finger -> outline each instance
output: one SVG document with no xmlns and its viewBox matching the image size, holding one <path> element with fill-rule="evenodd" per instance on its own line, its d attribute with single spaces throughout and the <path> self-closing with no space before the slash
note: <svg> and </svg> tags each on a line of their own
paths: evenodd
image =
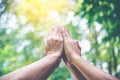
<svg viewBox="0 0 120 80">
<path fill-rule="evenodd" d="M 58 33 L 61 38 L 62 36 L 62 27 L 60 25 L 58 28 Z"/>
<path fill-rule="evenodd" d="M 81 53 L 81 47 L 80 46 L 78 40 L 76 43 Z M 80 56 L 81 54 L 80 52 Z"/>
<path fill-rule="evenodd" d="M 49 36 L 50 37 L 52 37 L 56 35 L 57 31 L 57 27 L 55 26 L 54 25 L 51 29 Z"/>
<path fill-rule="evenodd" d="M 64 32 L 63 35 L 68 38 L 71 39 L 72 39 L 72 38 L 68 30 L 69 29 L 64 28 Z"/>
<path fill-rule="evenodd" d="M 81 52 L 81 48 L 78 41 L 76 41 L 77 45 Z"/>
<path fill-rule="evenodd" d="M 74 40 L 70 37 L 72 36 L 69 36 L 69 34 L 66 29 L 63 34 L 63 36 L 64 42 L 68 42 Z"/>
<path fill-rule="evenodd" d="M 64 31 L 64 26 L 60 26 L 61 31 L 62 35 Z"/>
<path fill-rule="evenodd" d="M 63 39 L 65 43 L 70 40 L 69 39 L 68 37 L 67 39 L 67 36 L 64 32 L 63 37 Z"/>
<path fill-rule="evenodd" d="M 61 30 L 61 26 L 57 26 L 57 31 L 55 32 L 57 32 L 55 36 L 56 37 L 57 37 L 61 40 L 63 40 Z"/>
<path fill-rule="evenodd" d="M 68 29 L 66 29 L 66 34 L 67 32 L 68 37 L 72 39 L 72 37 Z"/>
</svg>

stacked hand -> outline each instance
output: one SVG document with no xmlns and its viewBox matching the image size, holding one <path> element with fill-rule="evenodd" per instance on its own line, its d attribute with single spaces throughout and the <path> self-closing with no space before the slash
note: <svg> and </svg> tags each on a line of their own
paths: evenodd
<svg viewBox="0 0 120 80">
<path fill-rule="evenodd" d="M 45 55 L 46 55 L 53 53 L 57 55 L 55 56 L 61 56 L 61 55 L 63 48 L 63 42 L 62 33 L 61 35 L 62 31 L 61 29 L 58 25 L 58 27 L 54 27 L 52 28 L 50 33 L 48 37 L 45 49 Z"/>
<path fill-rule="evenodd" d="M 63 32 L 62 36 L 63 34 L 64 44 L 64 52 L 66 55 L 68 61 L 71 62 L 72 58 L 72 57 L 76 55 L 76 56 L 80 56 L 81 51 L 80 53 L 80 47 L 77 41 L 73 40 L 67 29 L 66 30 L 63 26 Z"/>
<path fill-rule="evenodd" d="M 45 55 L 47 55 L 53 53 L 57 55 L 57 56 L 61 56 L 63 54 L 61 53 L 64 52 L 67 58 L 68 61 L 70 62 L 72 60 L 72 56 L 76 56 L 74 55 L 79 56 L 80 54 L 80 46 L 77 44 L 79 43 L 72 39 L 72 38 L 69 32 L 68 31 L 68 30 L 61 26 L 56 26 L 58 27 L 54 27 L 52 28 L 50 33 L 48 37 L 45 49 Z M 64 56 L 62 56 L 62 57 L 66 57 Z"/>
<path fill-rule="evenodd" d="M 71 72 L 74 76 L 75 76 L 76 80 L 117 80 L 116 78 L 101 70 L 94 66 L 90 64 L 86 61 L 80 56 L 81 54 L 81 49 L 77 42 L 73 39 L 72 38 L 70 34 L 67 29 L 61 26 L 57 26 L 52 28 L 50 33 L 48 37 L 45 49 L 45 51 L 44 55 L 45 55 L 42 59 L 35 62 L 29 65 L 12 72 L 3 76 L 4 77 L 0 77 L 0 80 L 47 80 L 47 79 L 52 72 L 57 68 L 60 62 L 60 61 L 62 57 L 64 61 L 66 65 L 66 66 Z"/>
<path fill-rule="evenodd" d="M 62 57 L 65 63 L 67 68 L 70 70 L 77 80 L 105 80 L 109 79 L 112 80 L 116 80 L 115 78 L 99 69 L 91 65 L 85 61 L 84 61 L 80 55 L 81 55 L 81 49 L 78 43 L 78 42 L 73 39 L 72 38 L 68 30 L 62 26 L 56 26 L 58 27 L 53 27 L 48 38 L 45 50 L 45 55 L 53 54 L 53 55 L 57 56 L 57 58 L 59 61 Z M 97 72 L 99 75 L 99 76 L 96 74 Z M 91 68 L 91 70 L 88 69 Z"/>
<path fill-rule="evenodd" d="M 53 54 L 54 55 L 58 56 L 59 61 L 61 59 L 61 55 L 68 69 L 74 74 L 75 78 L 81 80 L 79 79 L 86 80 L 84 76 L 79 71 L 71 62 L 73 57 L 76 56 L 80 56 L 80 53 L 81 49 L 77 41 L 73 40 L 70 34 L 67 29 L 61 26 L 56 26 L 58 27 L 54 27 L 52 28 L 50 33 L 48 37 L 45 49 L 45 55 Z"/>
</svg>

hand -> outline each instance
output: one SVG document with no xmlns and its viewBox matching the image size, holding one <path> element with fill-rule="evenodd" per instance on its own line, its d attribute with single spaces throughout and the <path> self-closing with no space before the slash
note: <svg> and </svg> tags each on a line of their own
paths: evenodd
<svg viewBox="0 0 120 80">
<path fill-rule="evenodd" d="M 62 56 L 64 61 L 66 65 L 67 66 L 73 65 L 71 63 L 70 64 L 66 57 L 64 48 L 63 51 Z M 78 42 L 76 40 L 76 43 L 78 47 L 80 50 L 81 52 L 81 47 L 80 47 Z M 77 53 L 77 54 L 81 56 L 81 53 Z"/>
<path fill-rule="evenodd" d="M 73 53 L 68 54 L 70 53 L 65 53 L 65 48 L 64 48 L 62 56 L 64 61 L 66 65 L 66 66 L 74 76 L 76 80 L 87 80 L 77 68 L 72 64 L 70 59 L 65 57 L 68 55 L 71 55 Z M 76 48 L 78 49 L 79 47 L 79 51 L 76 53 L 79 57 L 80 55 L 80 53 L 81 49 L 78 43 L 78 42 L 75 41 L 75 45 L 72 46 L 78 47 Z M 64 31 L 66 31 L 67 31 L 67 34 L 69 34 L 71 40 L 71 37 L 68 31 L 66 29 L 64 30 L 64 27 L 62 28 L 63 30 L 63 35 L 65 32 Z M 66 45 L 65 45 L 67 47 L 71 47 Z M 65 44 L 65 39 L 64 42 Z M 74 41 L 73 39 L 72 41 Z M 77 45 L 78 46 L 76 46 L 76 45 Z M 66 56 L 66 54 L 67 54 L 67 55 Z"/>
<path fill-rule="evenodd" d="M 62 36 L 63 34 L 64 44 L 64 48 L 65 54 L 67 58 L 68 61 L 70 62 L 72 59 L 72 57 L 78 55 L 76 56 L 80 56 L 81 52 L 81 49 L 77 41 L 73 40 L 67 29 L 64 28 L 63 31 Z"/>
<path fill-rule="evenodd" d="M 61 56 L 63 48 L 63 40 L 61 32 L 61 29 L 58 25 L 57 27 L 53 27 L 48 37 L 47 42 L 45 49 L 45 55 L 52 54 L 54 53 L 55 54 L 58 56 Z"/>
</svg>

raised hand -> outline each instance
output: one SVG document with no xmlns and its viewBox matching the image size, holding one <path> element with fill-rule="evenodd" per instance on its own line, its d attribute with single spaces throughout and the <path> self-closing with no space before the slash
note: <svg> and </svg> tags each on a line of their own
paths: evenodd
<svg viewBox="0 0 120 80">
<path fill-rule="evenodd" d="M 70 34 L 67 29 L 64 28 L 63 26 L 62 29 L 63 32 L 62 33 L 64 38 L 64 50 L 63 50 L 63 53 L 62 55 L 64 62 L 65 62 L 66 66 L 70 71 L 73 74 L 76 80 L 88 80 L 83 76 L 82 73 L 70 62 L 71 60 L 69 56 L 73 54 L 69 51 L 70 48 L 73 48 L 69 46 L 75 46 L 78 49 L 80 50 L 74 54 L 77 54 L 79 57 L 81 54 L 80 54 L 81 49 L 77 41 L 74 40 L 72 39 Z M 71 45 L 71 42 L 73 45 Z M 68 38 L 66 39 L 66 37 Z M 68 45 L 68 44 L 70 44 Z M 68 40 L 69 39 L 69 40 Z M 68 41 L 67 40 L 68 40 Z M 74 43 L 74 44 L 73 43 Z M 70 48 L 69 47 L 70 47 Z M 67 49 L 67 50 L 66 50 Z M 65 52 L 66 51 L 66 52 Z M 68 57 L 67 57 L 68 56 Z"/>
<path fill-rule="evenodd" d="M 57 27 L 53 27 L 51 31 L 49 36 L 48 37 L 45 49 L 45 55 L 47 55 L 53 53 L 57 55 L 57 56 L 61 56 L 61 55 L 63 48 L 63 40 L 61 32 L 61 29 L 58 25 Z"/>
<path fill-rule="evenodd" d="M 72 56 L 80 56 L 81 52 L 81 50 L 79 46 L 77 41 L 73 40 L 67 29 L 63 28 L 63 33 L 62 33 L 64 41 L 64 50 L 68 61 L 71 61 L 72 60 Z"/>
<path fill-rule="evenodd" d="M 62 50 L 63 50 L 63 40 L 60 27 L 58 26 L 56 26 L 52 28 L 47 40 L 45 50 L 44 56 L 48 56 L 51 55 L 49 56 L 53 55 L 54 57 L 55 59 L 56 57 L 56 60 L 54 64 L 50 67 L 49 68 L 43 75 L 43 76 L 40 77 L 39 80 L 47 80 L 47 79 L 52 72 L 58 67 L 60 62 Z"/>
<path fill-rule="evenodd" d="M 68 62 L 72 64 L 72 66 L 76 68 L 77 70 L 77 71 L 81 72 L 83 76 L 80 76 L 84 78 L 83 79 L 81 78 L 77 75 L 77 79 L 80 80 L 118 80 L 116 78 L 111 75 L 107 73 L 106 73 L 100 69 L 99 69 L 96 67 L 90 64 L 86 61 L 80 56 L 79 57 L 80 51 L 80 50 L 78 46 L 77 42 L 72 39 L 69 33 L 65 28 L 63 31 L 64 46 L 65 55 L 66 55 Z M 73 73 L 75 71 L 74 69 Z"/>
</svg>

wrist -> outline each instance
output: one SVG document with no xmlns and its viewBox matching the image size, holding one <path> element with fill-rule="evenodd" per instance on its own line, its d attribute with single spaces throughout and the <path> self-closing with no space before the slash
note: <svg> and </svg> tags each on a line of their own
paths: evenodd
<svg viewBox="0 0 120 80">
<path fill-rule="evenodd" d="M 81 56 L 77 54 L 73 54 L 72 56 L 71 54 L 71 59 L 70 63 L 73 64 L 75 60 L 79 60 L 81 57 Z"/>
<path fill-rule="evenodd" d="M 57 60 L 61 59 L 61 53 L 59 52 L 48 52 L 47 55 L 52 56 L 54 58 L 59 59 Z"/>
</svg>

